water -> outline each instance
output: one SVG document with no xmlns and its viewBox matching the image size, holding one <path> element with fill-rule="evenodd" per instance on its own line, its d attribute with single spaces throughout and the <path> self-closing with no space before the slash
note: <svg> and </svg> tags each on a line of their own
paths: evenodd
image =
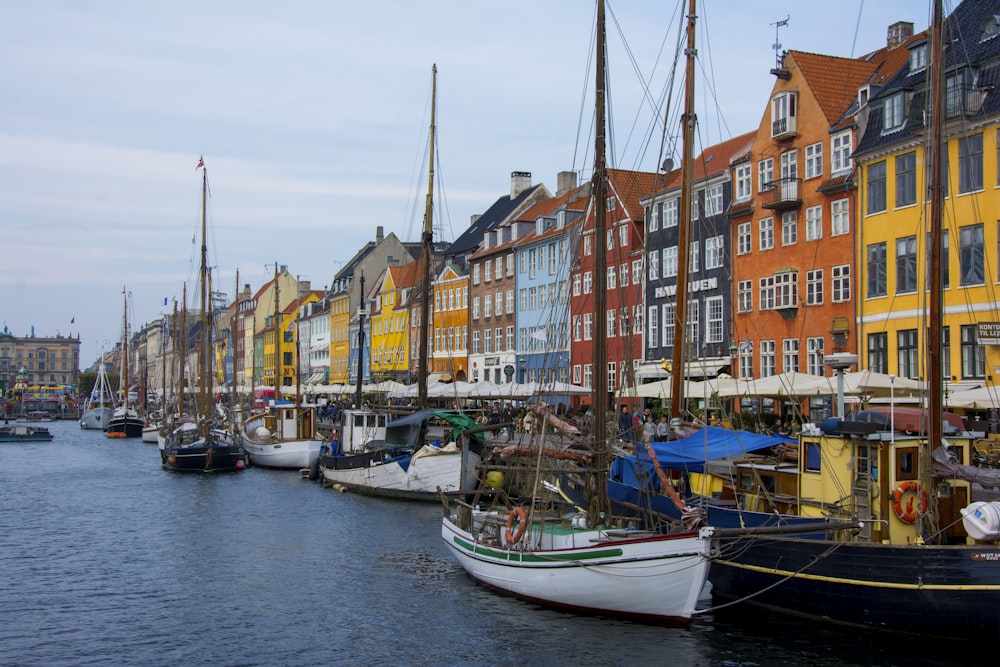
<svg viewBox="0 0 1000 667">
<path fill-rule="evenodd" d="M 53 443 L 0 444 L 0 664 L 7 665 L 435 665 L 801 665 L 949 665 L 947 649 L 867 635 L 770 616 L 744 606 L 700 618 L 686 629 L 656 627 L 604 618 L 579 616 L 549 610 L 492 593 L 471 581 L 451 559 L 439 537 L 440 506 L 374 499 L 325 489 L 293 472 L 255 470 L 211 476 L 170 473 L 161 469 L 156 446 L 134 440 L 108 439 L 99 432 L 81 430 L 74 422 L 55 422 Z"/>
</svg>

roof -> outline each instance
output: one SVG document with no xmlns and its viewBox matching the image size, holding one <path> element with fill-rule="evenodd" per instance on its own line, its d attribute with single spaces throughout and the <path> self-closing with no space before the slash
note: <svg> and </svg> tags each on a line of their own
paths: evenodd
<svg viewBox="0 0 1000 667">
<path fill-rule="evenodd" d="M 498 198 L 490 208 L 480 216 L 444 251 L 448 257 L 455 257 L 467 253 L 476 249 L 482 241 L 485 232 L 508 220 L 519 208 L 532 198 L 545 194 L 547 199 L 548 192 L 543 185 L 539 184 L 525 189 L 512 199 L 509 194 Z"/>
</svg>

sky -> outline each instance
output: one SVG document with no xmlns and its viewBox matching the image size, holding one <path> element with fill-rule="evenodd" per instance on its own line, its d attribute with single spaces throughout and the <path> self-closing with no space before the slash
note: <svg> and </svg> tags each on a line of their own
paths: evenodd
<svg viewBox="0 0 1000 667">
<path fill-rule="evenodd" d="M 215 288 L 233 297 L 237 279 L 255 291 L 273 276 L 275 262 L 320 290 L 380 227 L 404 241 L 419 241 L 427 184 L 432 67 L 437 66 L 434 240 L 451 241 L 510 187 L 511 171 L 528 171 L 554 193 L 558 171 L 575 170 L 588 179 L 593 159 L 593 28 L 596 4 L 591 0 L 380 0 L 370 1 L 148 0 L 0 0 L 0 320 L 16 336 L 79 336 L 84 370 L 122 338 L 125 293 L 133 332 L 171 310 L 185 288 L 197 295 L 201 239 L 201 173 L 195 167 L 202 156 L 208 172 L 207 247 Z M 696 98 L 699 149 L 757 128 L 773 85 L 776 40 L 782 48 L 855 58 L 885 45 L 887 26 L 903 19 L 920 31 L 928 26 L 927 4 L 908 0 L 707 0 L 698 5 Z M 615 167 L 653 171 L 662 160 L 660 145 L 678 141 L 683 65 L 673 74 L 683 0 L 608 0 L 609 163 Z"/>
</svg>

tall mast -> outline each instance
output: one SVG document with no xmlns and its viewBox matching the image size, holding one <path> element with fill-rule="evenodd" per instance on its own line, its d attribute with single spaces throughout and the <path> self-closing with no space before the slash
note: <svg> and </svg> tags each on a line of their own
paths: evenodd
<svg viewBox="0 0 1000 667">
<path fill-rule="evenodd" d="M 279 292 L 279 280 L 278 263 L 275 261 L 274 278 L 274 309 L 273 324 L 275 340 L 274 345 L 275 350 L 274 357 L 274 369 L 273 373 L 274 397 L 275 406 L 277 406 L 279 388 L 280 384 L 281 354 L 281 335 L 279 323 L 280 319 Z"/>
<path fill-rule="evenodd" d="M 689 264 L 688 258 L 691 221 L 691 187 L 693 175 L 693 151 L 696 116 L 694 109 L 695 44 L 696 0 L 689 0 L 687 35 L 685 89 L 685 111 L 682 118 L 682 154 L 681 171 L 682 179 L 680 199 L 678 249 L 678 262 L 671 381 L 671 417 L 681 418 L 682 402 L 682 383 L 684 379 L 684 347 L 687 324 L 686 319 Z"/>
<path fill-rule="evenodd" d="M 236 323 L 239 315 L 239 271 L 237 268 L 235 277 L 234 308 L 229 330 L 232 347 L 231 378 L 230 377 L 231 388 L 230 411 L 235 410 L 237 403 L 237 387 L 236 389 L 237 375 L 236 370 L 238 354 Z"/>
<path fill-rule="evenodd" d="M 366 313 L 365 302 L 364 276 L 362 271 L 359 276 L 360 284 L 359 308 L 358 313 L 359 317 L 358 346 L 357 375 L 356 379 L 355 408 L 361 409 L 363 370 L 363 356 L 365 335 L 364 334 L 364 326 Z"/>
<path fill-rule="evenodd" d="M 428 339 L 430 308 L 430 292 L 433 222 L 433 196 L 434 174 L 436 98 L 436 63 L 432 67 L 432 92 L 431 117 L 429 135 L 429 158 L 428 183 L 422 239 L 423 247 L 423 260 L 421 285 L 420 322 L 420 338 L 417 351 L 418 357 L 418 407 L 422 408 L 427 406 L 428 348 Z"/>
<path fill-rule="evenodd" d="M 180 345 L 179 366 L 179 389 L 180 395 L 178 416 L 181 417 L 184 413 L 184 408 L 186 376 L 186 365 L 188 349 L 188 340 L 186 316 L 187 315 L 186 298 L 186 283 L 184 283 L 182 294 L 182 305 L 179 337 Z"/>
<path fill-rule="evenodd" d="M 593 369 L 592 377 L 594 397 L 594 428 L 595 446 L 592 455 L 592 463 L 596 476 L 589 520 L 593 526 L 600 522 L 600 515 L 608 513 L 608 501 L 606 491 L 609 457 L 606 422 L 608 391 L 606 335 L 607 331 L 606 298 L 607 281 L 606 206 L 605 109 L 606 74 L 605 47 L 605 11 L 604 0 L 597 1 L 595 105 L 596 119 L 595 144 L 595 160 L 592 187 L 592 204 L 595 216 L 594 244 L 595 252 L 594 286 Z"/>
<path fill-rule="evenodd" d="M 199 388 L 197 410 L 200 425 L 199 429 L 202 433 L 207 432 L 208 427 L 203 421 L 207 416 L 211 379 L 207 358 L 208 324 L 207 244 L 206 237 L 207 181 L 207 168 L 203 167 L 203 200 L 201 221 L 202 242 L 201 247 L 200 288 L 200 327 L 198 349 L 198 368 Z"/>
<path fill-rule="evenodd" d="M 128 406 L 129 370 L 129 339 L 128 316 L 128 300 L 126 290 L 123 286 L 123 334 L 121 375 L 119 386 L 123 391 L 122 404 L 127 413 Z"/>
<path fill-rule="evenodd" d="M 943 126 L 945 118 L 943 106 L 943 65 L 944 51 L 941 0 L 935 0 L 932 19 L 931 56 L 931 110 L 930 167 L 931 171 L 930 196 L 930 253 L 929 268 L 930 276 L 928 344 L 927 355 L 928 405 L 929 416 L 928 431 L 929 452 L 922 457 L 921 470 L 929 475 L 930 465 L 930 452 L 940 445 L 942 436 L 943 402 L 942 333 L 943 289 L 941 253 L 942 243 L 942 203 L 944 182 L 942 172 L 943 160 L 942 151 L 946 149 L 943 143 Z"/>
</svg>

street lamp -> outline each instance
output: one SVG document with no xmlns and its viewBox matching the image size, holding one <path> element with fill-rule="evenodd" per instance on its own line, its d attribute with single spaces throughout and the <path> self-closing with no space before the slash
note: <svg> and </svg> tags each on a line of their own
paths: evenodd
<svg viewBox="0 0 1000 667">
<path fill-rule="evenodd" d="M 890 383 L 890 440 L 893 445 L 894 443 L 894 431 L 895 433 L 894 424 L 894 381 L 896 376 L 892 374 L 889 375 Z"/>
<path fill-rule="evenodd" d="M 838 377 L 837 392 L 837 400 L 838 416 L 844 418 L 844 372 L 857 362 L 857 355 L 846 353 L 837 353 L 825 356 L 824 363 L 835 371 Z"/>
</svg>

